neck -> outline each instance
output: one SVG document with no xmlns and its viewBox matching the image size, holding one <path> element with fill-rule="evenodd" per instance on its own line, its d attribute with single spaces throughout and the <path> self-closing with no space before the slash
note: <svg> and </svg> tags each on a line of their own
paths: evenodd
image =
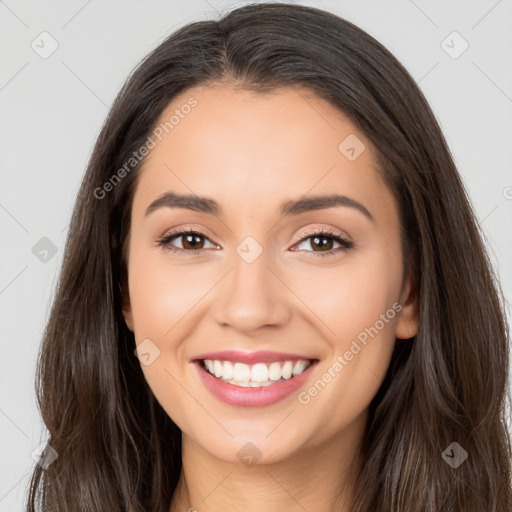
<svg viewBox="0 0 512 512">
<path fill-rule="evenodd" d="M 240 463 L 229 462 L 216 458 L 187 436 L 182 433 L 182 469 L 179 481 L 171 503 L 170 512 L 204 511 L 213 512 L 223 512 L 227 509 L 255 512 L 263 510 L 271 512 L 314 510 L 318 512 L 329 512 L 333 510 L 349 512 L 350 501 L 360 469 L 359 452 L 367 415 L 363 415 L 335 437 L 331 437 L 323 443 L 310 448 L 304 448 L 287 458 L 276 463 L 258 464 L 247 467 Z"/>
</svg>

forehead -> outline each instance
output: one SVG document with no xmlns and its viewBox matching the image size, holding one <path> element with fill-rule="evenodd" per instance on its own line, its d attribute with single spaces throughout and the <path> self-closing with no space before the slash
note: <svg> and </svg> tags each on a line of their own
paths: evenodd
<svg viewBox="0 0 512 512">
<path fill-rule="evenodd" d="M 309 194 L 342 193 L 357 200 L 366 197 L 389 208 L 391 198 L 377 168 L 370 143 L 342 112 L 306 88 L 292 87 L 280 88 L 265 94 L 220 85 L 211 87 L 195 87 L 181 93 L 164 109 L 151 136 L 156 143 L 142 167 L 136 194 L 136 198 L 146 206 L 157 196 L 168 190 L 214 197 L 228 207 L 255 211 L 273 204 L 281 204 L 285 198 L 296 198 Z"/>
</svg>

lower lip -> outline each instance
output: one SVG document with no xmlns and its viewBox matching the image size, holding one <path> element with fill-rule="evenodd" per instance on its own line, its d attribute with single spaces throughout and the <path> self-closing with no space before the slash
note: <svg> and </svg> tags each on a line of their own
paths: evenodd
<svg viewBox="0 0 512 512">
<path fill-rule="evenodd" d="M 293 393 L 306 381 L 317 361 L 312 362 L 308 368 L 299 375 L 287 380 L 277 381 L 275 384 L 253 388 L 254 387 L 241 387 L 226 382 L 211 375 L 207 370 L 203 368 L 201 361 L 195 361 L 194 363 L 198 370 L 201 380 L 214 396 L 220 400 L 232 406 L 245 407 L 259 407 L 271 405 L 284 399 Z"/>
</svg>

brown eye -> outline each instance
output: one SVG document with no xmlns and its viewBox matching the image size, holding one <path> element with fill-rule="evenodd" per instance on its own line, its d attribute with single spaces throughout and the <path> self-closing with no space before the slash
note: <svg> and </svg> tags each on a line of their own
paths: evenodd
<svg viewBox="0 0 512 512">
<path fill-rule="evenodd" d="M 194 250 L 203 248 L 204 242 L 204 238 L 202 241 L 202 236 L 194 234 L 188 234 L 186 235 L 179 235 L 182 239 L 182 245 L 184 249 L 190 249 Z"/>
<path fill-rule="evenodd" d="M 315 236 L 316 237 L 311 237 L 311 241 L 310 243 L 312 248 L 319 248 L 320 251 L 325 251 L 332 250 L 335 241 L 330 237 L 322 236 L 321 237 Z"/>
<path fill-rule="evenodd" d="M 193 253 L 205 249 L 205 243 L 209 242 L 214 249 L 218 247 L 210 241 L 204 234 L 196 231 L 186 230 L 188 231 L 173 232 L 158 240 L 158 245 L 161 246 L 170 251 L 177 252 L 189 252 Z M 180 239 L 181 241 L 181 247 L 173 244 Z"/>
<path fill-rule="evenodd" d="M 341 251 L 345 251 L 351 249 L 354 244 L 339 234 L 331 231 L 326 231 L 322 230 L 321 232 L 313 233 L 306 236 L 297 244 L 298 249 L 294 250 L 306 250 L 306 252 L 313 253 L 314 255 L 323 256 L 333 255 Z M 306 249 L 308 244 L 312 250 Z M 334 247 L 334 244 L 338 244 L 338 247 Z"/>
</svg>

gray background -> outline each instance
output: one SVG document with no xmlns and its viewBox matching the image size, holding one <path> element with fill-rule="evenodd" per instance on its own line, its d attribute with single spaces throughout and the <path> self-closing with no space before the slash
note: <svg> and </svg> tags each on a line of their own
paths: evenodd
<svg viewBox="0 0 512 512">
<path fill-rule="evenodd" d="M 0 512 L 22 510 L 29 473 L 34 463 L 30 455 L 45 437 L 35 402 L 34 373 L 37 352 L 60 266 L 69 217 L 77 188 L 96 137 L 110 105 L 126 77 L 140 59 L 180 25 L 200 19 L 214 19 L 233 6 L 249 3 L 211 0 L 177 1 L 32 1 L 0 0 L 0 184 L 0 228 L 1 232 L 0 305 L 2 311 L 0 357 Z M 512 208 L 512 4 L 511 0 L 449 1 L 405 0 L 387 1 L 354 0 L 295 2 L 327 9 L 359 25 L 389 48 L 419 83 L 440 122 L 472 200 L 508 302 L 512 296 L 511 234 Z M 52 44 L 59 44 L 55 52 L 44 59 Z M 470 46 L 460 56 L 465 40 Z"/>
</svg>

